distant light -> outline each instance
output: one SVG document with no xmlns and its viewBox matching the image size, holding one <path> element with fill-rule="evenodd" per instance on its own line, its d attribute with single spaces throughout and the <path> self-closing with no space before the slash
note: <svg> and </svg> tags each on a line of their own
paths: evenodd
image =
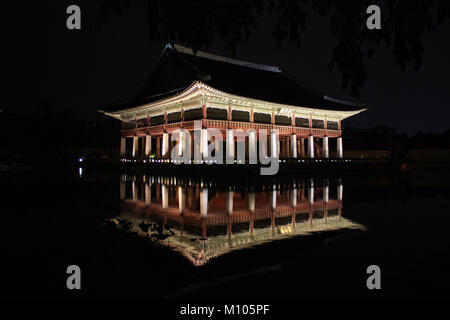
<svg viewBox="0 0 450 320">
<path fill-rule="evenodd" d="M 80 163 L 83 162 L 83 158 L 81 156 L 78 160 Z"/>
<path fill-rule="evenodd" d="M 78 172 L 79 173 L 79 177 L 82 177 L 83 173 L 83 168 L 81 167 L 79 167 Z"/>
</svg>

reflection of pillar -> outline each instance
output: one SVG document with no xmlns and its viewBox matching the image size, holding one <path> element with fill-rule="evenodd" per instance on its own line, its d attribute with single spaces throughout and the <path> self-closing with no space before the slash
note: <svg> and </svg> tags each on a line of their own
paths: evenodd
<svg viewBox="0 0 450 320">
<path fill-rule="evenodd" d="M 254 212 L 250 213 L 250 225 L 249 232 L 250 230 L 250 235 L 253 236 L 254 228 L 254 213 L 252 213 Z"/>
<path fill-rule="evenodd" d="M 126 156 L 126 139 L 125 137 L 121 137 L 120 150 L 120 157 L 122 158 Z"/>
<path fill-rule="evenodd" d="M 313 220 L 313 212 L 314 194 L 314 188 L 313 181 L 311 178 L 310 182 L 310 186 L 308 190 L 308 194 L 309 212 L 310 224 L 312 224 Z"/>
<path fill-rule="evenodd" d="M 165 210 L 168 208 L 168 197 L 169 197 L 168 193 L 168 189 L 166 185 L 162 184 L 161 187 L 161 196 L 162 200 L 161 201 L 162 205 L 162 209 Z"/>
<path fill-rule="evenodd" d="M 135 158 L 136 156 L 138 145 L 138 137 L 134 136 L 133 138 L 132 153 L 132 158 Z"/>
<path fill-rule="evenodd" d="M 229 215 L 227 217 L 227 234 L 228 238 L 231 238 L 232 234 L 232 217 L 233 216 Z"/>
<path fill-rule="evenodd" d="M 184 212 L 185 206 L 185 197 L 183 188 L 180 186 L 178 186 L 178 196 L 179 208 L 179 212 L 180 214 Z"/>
<path fill-rule="evenodd" d="M 133 201 L 137 201 L 138 199 L 137 190 L 136 179 L 137 178 L 133 177 L 132 184 L 132 199 Z"/>
<path fill-rule="evenodd" d="M 163 133 L 162 151 L 162 157 L 166 157 L 170 155 L 168 154 L 169 150 L 169 136 L 167 132 Z"/>
<path fill-rule="evenodd" d="M 337 193 L 338 203 L 338 212 L 339 218 L 340 220 L 342 214 L 342 210 L 343 192 L 343 186 L 342 182 L 339 182 L 338 187 Z"/>
<path fill-rule="evenodd" d="M 328 136 L 324 136 L 323 139 L 323 157 L 325 158 L 329 158 L 329 141 Z"/>
<path fill-rule="evenodd" d="M 146 135 L 145 142 L 145 151 L 144 155 L 146 159 L 147 158 L 150 156 L 151 152 L 151 137 L 150 135 Z"/>
<path fill-rule="evenodd" d="M 275 209 L 276 207 L 276 203 L 277 191 L 275 185 L 273 185 L 273 189 L 271 193 L 271 209 Z"/>
<path fill-rule="evenodd" d="M 329 187 L 327 184 L 323 189 L 323 195 L 324 207 L 324 211 L 325 221 L 327 221 L 328 215 L 328 210 L 329 192 Z"/>
<path fill-rule="evenodd" d="M 308 138 L 308 158 L 314 158 L 314 144 L 313 135 L 309 135 Z"/>
<path fill-rule="evenodd" d="M 254 212 L 255 210 L 255 192 L 249 192 L 248 197 L 249 204 L 249 208 L 250 212 Z"/>
<path fill-rule="evenodd" d="M 297 205 L 297 188 L 293 188 L 292 190 L 291 188 L 291 204 L 294 209 Z"/>
<path fill-rule="evenodd" d="M 292 134 L 291 139 L 291 148 L 292 152 L 291 157 L 293 158 L 297 158 L 297 139 L 295 134 Z"/>
<path fill-rule="evenodd" d="M 208 204 L 208 190 L 207 188 L 203 188 L 200 193 L 200 213 L 202 217 L 206 217 L 207 216 Z"/>
<path fill-rule="evenodd" d="M 227 213 L 230 215 L 232 215 L 233 209 L 233 200 L 234 192 L 230 190 L 228 190 L 226 194 L 227 208 Z"/>
<path fill-rule="evenodd" d="M 120 182 L 120 199 L 125 199 L 126 185 L 125 179 L 124 181 L 123 178 Z"/>
<path fill-rule="evenodd" d="M 342 137 L 338 137 L 337 140 L 337 158 L 343 158 L 343 152 Z"/>
<path fill-rule="evenodd" d="M 150 204 L 151 202 L 151 188 L 150 183 L 148 180 L 146 184 L 145 182 L 145 200 L 146 204 Z"/>
<path fill-rule="evenodd" d="M 180 230 L 180 236 L 183 237 L 184 223 L 184 215 L 182 214 L 180 214 L 180 222 L 179 226 Z"/>
</svg>

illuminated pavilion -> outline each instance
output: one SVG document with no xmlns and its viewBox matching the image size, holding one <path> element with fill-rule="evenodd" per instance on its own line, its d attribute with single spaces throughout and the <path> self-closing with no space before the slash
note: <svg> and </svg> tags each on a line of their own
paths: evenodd
<svg viewBox="0 0 450 320">
<path fill-rule="evenodd" d="M 108 107 L 102 107 L 101 112 L 122 121 L 122 134 L 120 146 L 121 159 L 141 160 L 170 158 L 171 151 L 175 144 L 168 136 L 174 132 L 189 131 L 192 140 L 195 134 L 194 130 L 201 130 L 200 146 L 194 145 L 195 141 L 191 141 L 191 149 L 198 147 L 204 155 L 209 139 L 206 129 L 213 128 L 220 130 L 226 143 L 226 152 L 234 158 L 236 151 L 236 130 L 251 130 L 245 138 L 246 150 L 257 147 L 260 129 L 265 129 L 267 133 L 268 149 L 272 158 L 275 154 L 280 158 L 343 158 L 342 130 L 341 121 L 366 110 L 365 106 L 331 98 L 327 95 L 314 92 L 300 85 L 287 73 L 278 67 L 257 64 L 228 58 L 199 51 L 194 53 L 192 49 L 177 45 L 167 44 L 155 68 L 134 101 Z M 329 139 L 335 139 L 335 148 L 330 152 Z M 200 128 L 194 125 L 196 120 L 201 122 Z"/>
</svg>

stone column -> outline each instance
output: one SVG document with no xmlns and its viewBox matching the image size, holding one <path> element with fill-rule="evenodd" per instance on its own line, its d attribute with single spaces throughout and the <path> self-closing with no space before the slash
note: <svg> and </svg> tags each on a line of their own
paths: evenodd
<svg viewBox="0 0 450 320">
<path fill-rule="evenodd" d="M 120 158 L 125 158 L 126 154 L 126 139 L 125 137 L 121 137 L 120 150 Z"/>
<path fill-rule="evenodd" d="M 226 159 L 229 161 L 234 161 L 231 163 L 234 163 L 235 156 L 234 139 L 234 135 L 233 130 L 229 129 L 226 132 Z"/>
<path fill-rule="evenodd" d="M 170 155 L 168 153 L 169 151 L 169 136 L 167 132 L 165 132 L 163 133 L 162 150 L 162 157 L 166 157 Z"/>
<path fill-rule="evenodd" d="M 145 142 L 145 151 L 144 156 L 147 160 L 150 156 L 151 152 L 151 137 L 150 135 L 146 135 Z"/>
<path fill-rule="evenodd" d="M 329 158 L 329 141 L 328 136 L 324 136 L 323 139 L 323 157 L 325 158 Z"/>
<path fill-rule="evenodd" d="M 309 135 L 308 138 L 308 158 L 314 158 L 314 140 L 313 135 Z"/>
<path fill-rule="evenodd" d="M 177 153 L 179 157 L 183 156 L 183 148 L 185 144 L 185 131 L 182 129 L 180 129 L 179 132 L 178 151 L 177 149 L 178 153 Z"/>
<path fill-rule="evenodd" d="M 251 164 L 256 164 L 257 162 L 257 153 L 256 136 L 256 132 L 255 130 L 251 130 L 249 133 L 248 144 L 248 153 L 249 157 L 248 157 L 250 165 Z"/>
<path fill-rule="evenodd" d="M 132 154 L 132 158 L 136 158 L 136 154 L 138 150 L 137 151 L 138 147 L 138 137 L 134 136 L 133 139 Z"/>
<path fill-rule="evenodd" d="M 271 132 L 270 139 L 271 152 L 270 156 L 273 158 L 274 157 L 279 157 L 279 139 L 277 143 L 277 136 L 276 132 Z"/>
<path fill-rule="evenodd" d="M 208 158 L 208 136 L 207 129 L 202 129 L 201 132 L 201 152 L 203 156 L 204 160 L 207 156 Z"/>
<path fill-rule="evenodd" d="M 337 140 L 337 158 L 343 158 L 343 150 L 342 137 L 338 137 Z"/>
<path fill-rule="evenodd" d="M 297 139 L 295 134 L 292 134 L 291 137 L 291 148 L 292 152 L 291 157 L 293 158 L 297 158 Z"/>
</svg>

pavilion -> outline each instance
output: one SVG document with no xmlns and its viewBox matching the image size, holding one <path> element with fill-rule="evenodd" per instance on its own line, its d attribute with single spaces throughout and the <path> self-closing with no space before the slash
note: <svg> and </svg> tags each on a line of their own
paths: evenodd
<svg viewBox="0 0 450 320">
<path fill-rule="evenodd" d="M 205 153 L 209 139 L 207 129 L 214 128 L 222 131 L 228 154 L 235 158 L 237 137 L 234 133 L 239 130 L 254 132 L 247 135 L 244 139 L 246 150 L 257 147 L 260 130 L 267 132 L 267 139 L 271 156 L 282 158 L 343 158 L 342 129 L 341 121 L 366 110 L 365 106 L 331 98 L 327 95 L 314 92 L 297 83 L 294 78 L 278 67 L 251 63 L 198 51 L 194 53 L 192 49 L 179 45 L 167 44 L 164 49 L 156 66 L 140 92 L 133 101 L 103 108 L 100 112 L 122 121 L 120 152 L 121 159 L 144 161 L 151 159 L 168 159 L 175 144 L 168 136 L 173 133 L 189 131 L 192 140 L 196 131 L 200 131 L 201 145 L 194 146 L 195 140 L 191 141 L 192 150 L 197 146 Z M 335 148 L 330 154 L 329 138 L 336 139 Z"/>
</svg>

